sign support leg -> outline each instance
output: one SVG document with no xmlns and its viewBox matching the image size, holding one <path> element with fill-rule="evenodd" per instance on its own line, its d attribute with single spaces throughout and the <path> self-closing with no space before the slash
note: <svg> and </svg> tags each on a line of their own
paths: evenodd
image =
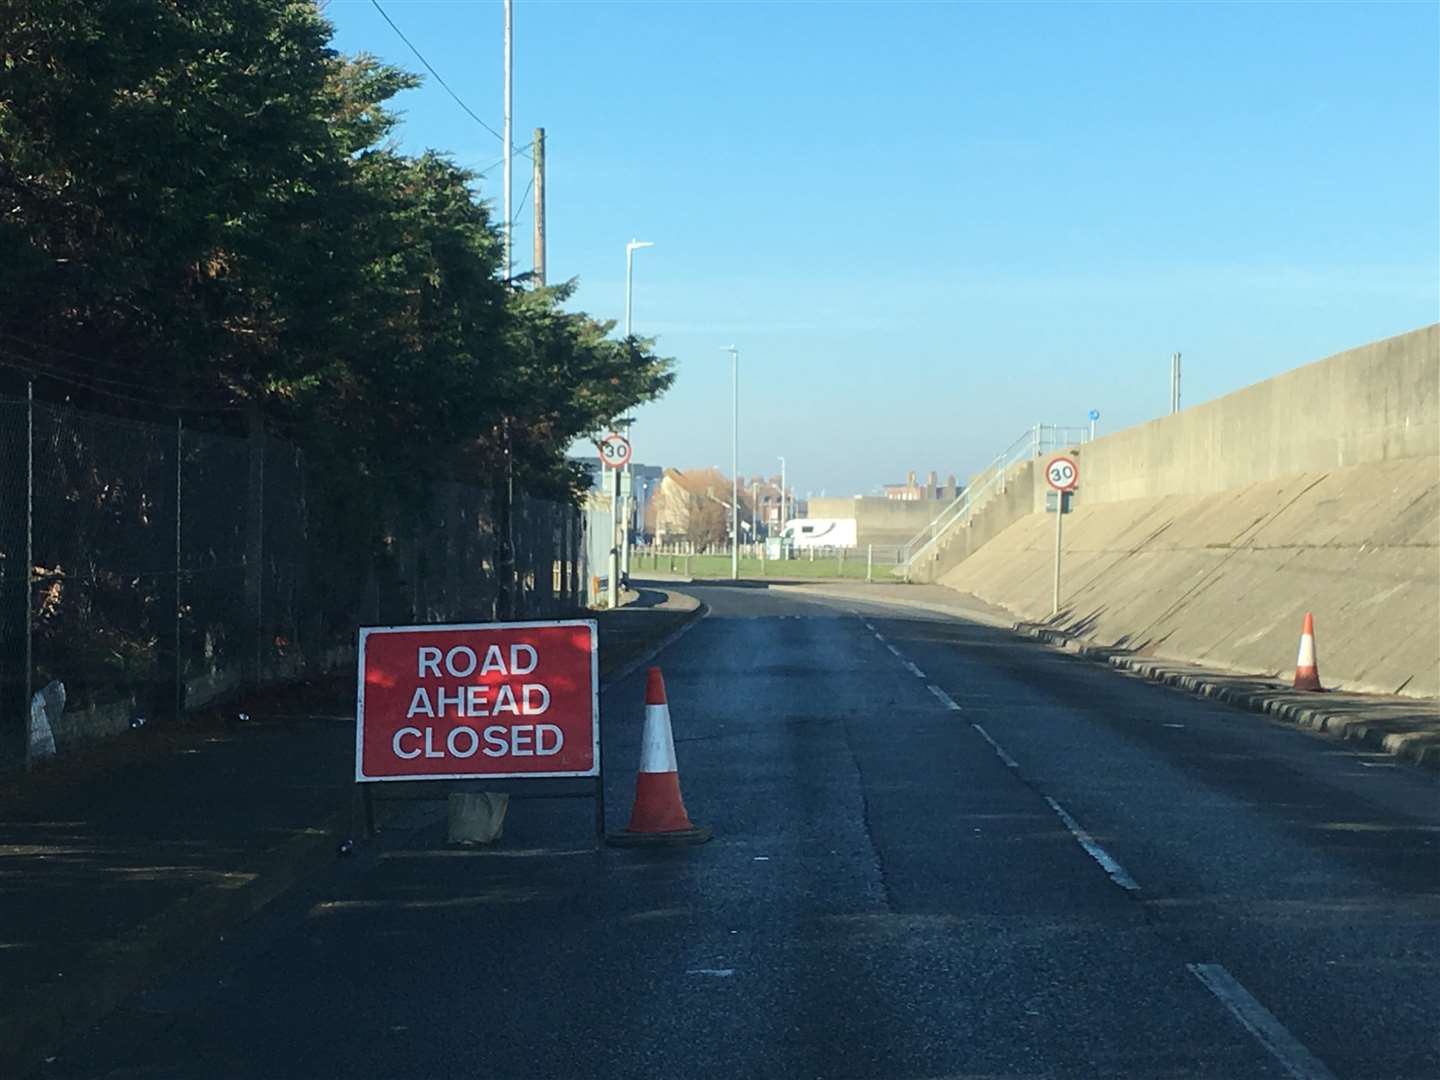
<svg viewBox="0 0 1440 1080">
<path fill-rule="evenodd" d="M 362 786 L 363 794 L 363 806 L 366 832 L 367 838 L 374 839 L 378 833 L 376 825 L 375 806 L 372 785 L 366 783 Z"/>
<path fill-rule="evenodd" d="M 597 850 L 603 850 L 606 845 L 606 822 L 604 781 L 605 777 L 603 741 L 603 721 L 597 741 L 597 770 L 594 795 L 595 809 L 595 842 Z"/>
<path fill-rule="evenodd" d="M 1062 524 L 1064 515 L 1066 491 L 1056 491 L 1056 520 L 1054 581 L 1052 618 L 1058 615 L 1060 608 L 1062 536 Z"/>
</svg>

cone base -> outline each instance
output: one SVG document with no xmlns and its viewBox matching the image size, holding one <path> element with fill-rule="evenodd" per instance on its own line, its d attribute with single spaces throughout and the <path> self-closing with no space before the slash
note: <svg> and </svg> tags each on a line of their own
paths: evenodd
<svg viewBox="0 0 1440 1080">
<path fill-rule="evenodd" d="M 680 791 L 678 774 L 674 771 L 653 773 L 641 771 L 637 776 L 635 799 L 627 831 L 638 833 L 658 833 L 681 832 L 692 828 Z"/>
<path fill-rule="evenodd" d="M 606 843 L 611 846 L 624 847 L 661 847 L 688 846 L 702 844 L 712 839 L 713 833 L 710 828 L 701 826 L 692 826 L 688 829 L 664 832 L 634 832 L 628 829 L 618 833 L 614 833 L 606 835 Z"/>
<path fill-rule="evenodd" d="M 1319 679 L 1318 672 L 1312 669 L 1308 672 L 1300 671 L 1296 673 L 1292 688 L 1300 691 L 1323 692 L 1324 688 Z"/>
</svg>

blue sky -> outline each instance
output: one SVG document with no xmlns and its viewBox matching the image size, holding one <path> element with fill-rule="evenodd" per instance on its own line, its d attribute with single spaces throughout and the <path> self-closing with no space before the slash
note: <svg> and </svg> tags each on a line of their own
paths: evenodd
<svg viewBox="0 0 1440 1080">
<path fill-rule="evenodd" d="M 1102 432 L 1144 421 L 1168 410 L 1170 352 L 1182 351 L 1187 406 L 1318 358 L 1440 319 L 1440 18 L 1437 4 L 1079 4 L 515 2 L 515 141 L 546 127 L 550 280 L 579 277 L 576 305 L 602 317 L 623 318 L 625 242 L 634 236 L 657 245 L 636 255 L 634 327 L 679 361 L 676 388 L 637 413 L 636 460 L 662 465 L 730 467 L 730 343 L 741 348 L 740 472 L 774 471 L 781 453 L 800 493 L 865 494 L 913 469 L 968 476 L 1033 422 L 1080 424 L 1097 407 Z M 464 101 L 498 130 L 502 119 L 502 4 L 498 1 L 380 0 L 389 14 Z M 501 145 L 431 81 L 398 99 L 403 149 L 436 148 L 479 170 L 498 162 Z M 326 8 L 342 52 L 368 51 L 417 72 L 420 65 L 368 0 L 334 0 Z M 529 200 L 516 222 L 516 270 L 530 267 Z M 500 213 L 500 169 L 481 187 Z M 516 158 L 516 201 L 529 183 L 529 162 Z"/>
</svg>

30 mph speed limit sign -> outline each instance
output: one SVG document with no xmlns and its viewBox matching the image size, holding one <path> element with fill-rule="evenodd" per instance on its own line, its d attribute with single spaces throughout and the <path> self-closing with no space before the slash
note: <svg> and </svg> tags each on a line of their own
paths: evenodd
<svg viewBox="0 0 1440 1080">
<path fill-rule="evenodd" d="M 631 447 L 628 441 L 621 435 L 617 433 L 609 433 L 598 444 L 601 460 L 604 466 L 612 468 L 622 468 L 631 458 Z"/>
<path fill-rule="evenodd" d="M 1047 483 L 1054 489 L 1061 492 L 1072 491 L 1077 487 L 1079 475 L 1078 466 L 1070 457 L 1057 456 L 1047 463 L 1045 472 Z"/>
</svg>

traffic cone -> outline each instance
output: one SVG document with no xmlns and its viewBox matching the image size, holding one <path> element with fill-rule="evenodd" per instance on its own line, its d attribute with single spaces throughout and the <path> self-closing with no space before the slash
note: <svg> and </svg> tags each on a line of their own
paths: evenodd
<svg viewBox="0 0 1440 1080">
<path fill-rule="evenodd" d="M 1318 673 L 1318 666 L 1314 638 L 1313 617 L 1308 611 L 1305 616 L 1299 650 L 1293 688 L 1298 690 L 1319 691 L 1323 690 Z"/>
<path fill-rule="evenodd" d="M 608 835 L 607 842 L 619 846 L 653 846 L 699 844 L 712 838 L 710 829 L 696 826 L 689 819 L 681 796 L 668 706 L 662 673 L 658 667 L 651 667 L 648 672 L 644 727 L 642 735 L 641 757 L 630 824 L 622 833 Z"/>
</svg>

